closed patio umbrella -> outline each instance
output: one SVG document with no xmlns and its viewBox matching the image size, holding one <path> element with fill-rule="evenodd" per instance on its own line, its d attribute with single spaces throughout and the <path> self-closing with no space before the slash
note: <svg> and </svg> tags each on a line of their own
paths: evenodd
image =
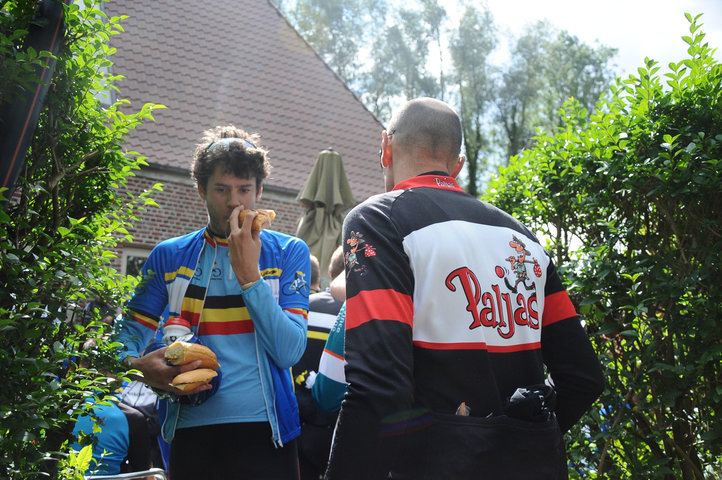
<svg viewBox="0 0 722 480">
<path fill-rule="evenodd" d="M 295 199 L 306 209 L 299 222 L 296 232 L 296 236 L 304 240 L 308 245 L 312 254 L 319 259 L 322 280 L 327 278 L 328 267 L 331 255 L 337 246 L 341 244 L 341 232 L 344 216 L 347 210 L 355 205 L 351 189 L 345 172 L 341 155 L 331 149 L 327 149 L 320 152 L 305 184 Z"/>
</svg>

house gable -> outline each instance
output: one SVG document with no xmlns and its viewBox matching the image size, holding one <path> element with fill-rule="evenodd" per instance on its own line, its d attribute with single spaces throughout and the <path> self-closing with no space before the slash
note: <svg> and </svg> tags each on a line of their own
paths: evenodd
<svg viewBox="0 0 722 480">
<path fill-rule="evenodd" d="M 164 192 L 153 195 L 161 208 L 148 210 L 133 233 L 140 245 L 153 246 L 158 240 L 199 228 L 205 223 L 205 210 L 187 174 L 191 158 L 203 131 L 216 125 L 231 124 L 261 135 L 263 147 L 268 149 L 273 169 L 265 184 L 261 207 L 284 210 L 273 228 L 292 234 L 303 210 L 295 201 L 295 195 L 303 185 L 320 151 L 330 147 L 341 154 L 355 200 L 359 202 L 384 189 L 377 156 L 383 126 L 299 35 L 269 0 L 217 0 L 201 3 L 184 0 L 156 0 L 149 2 L 115 0 L 104 5 L 108 16 L 129 15 L 122 23 L 125 33 L 112 37 L 114 73 L 125 77 L 118 84 L 121 98 L 129 99 L 134 110 L 149 102 L 167 106 L 154 112 L 155 122 L 148 122 L 129 134 L 127 147 L 146 157 L 150 167 L 140 175 L 131 188 L 141 190 L 158 180 L 165 184 Z M 172 223 L 172 228 L 161 227 Z"/>
</svg>

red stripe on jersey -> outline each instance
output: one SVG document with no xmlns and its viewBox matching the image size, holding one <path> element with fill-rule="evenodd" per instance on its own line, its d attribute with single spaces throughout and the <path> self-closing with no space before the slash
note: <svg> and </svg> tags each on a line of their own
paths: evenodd
<svg viewBox="0 0 722 480">
<path fill-rule="evenodd" d="M 486 350 L 492 353 L 503 353 L 516 352 L 539 349 L 541 346 L 540 342 L 535 342 L 527 344 L 512 345 L 506 346 L 499 346 L 489 345 L 484 342 L 468 342 L 446 343 L 440 343 L 421 341 L 413 341 L 414 345 L 423 348 L 434 350 Z"/>
<path fill-rule="evenodd" d="M 186 320 L 190 323 L 192 327 L 194 327 L 198 326 L 200 317 L 200 313 L 198 312 L 194 312 L 187 310 L 183 310 L 180 315 L 181 318 Z"/>
<path fill-rule="evenodd" d="M 423 348 L 435 350 L 487 350 L 487 344 L 484 342 L 471 342 L 449 343 L 440 343 L 424 341 L 413 341 L 414 345 Z"/>
<path fill-rule="evenodd" d="M 391 289 L 379 289 L 377 290 L 362 291 L 353 297 L 347 300 L 346 330 L 357 327 L 372 320 L 383 320 L 398 321 L 413 326 L 413 305 L 412 298 L 408 295 L 403 294 Z"/>
<path fill-rule="evenodd" d="M 546 296 L 544 309 L 542 317 L 543 321 L 542 327 L 547 326 L 562 320 L 576 316 L 578 315 L 566 291 L 562 290 L 553 294 Z"/>
<path fill-rule="evenodd" d="M 199 328 L 199 335 L 227 335 L 249 333 L 254 333 L 254 328 L 252 320 L 240 320 L 242 321 L 218 322 L 202 322 Z"/>
<path fill-rule="evenodd" d="M 451 190 L 465 193 L 464 189 L 461 189 L 455 179 L 449 176 L 432 174 L 428 174 L 424 175 L 421 175 L 404 180 L 394 186 L 393 190 L 397 190 L 408 189 L 416 187 L 427 187 Z"/>
<path fill-rule="evenodd" d="M 308 314 L 307 310 L 300 308 L 289 308 L 284 310 L 290 313 L 301 315 L 304 319 L 308 320 Z"/>
<path fill-rule="evenodd" d="M 137 322 L 144 326 L 153 330 L 155 330 L 158 326 L 157 322 L 155 323 L 150 323 L 150 321 L 146 321 L 145 318 L 138 315 L 132 315 L 132 318 Z"/>
<path fill-rule="evenodd" d="M 344 357 L 327 349 L 324 348 L 323 352 L 331 356 L 341 360 L 345 360 Z"/>
<path fill-rule="evenodd" d="M 219 237 L 214 237 L 209 233 L 207 229 L 204 232 L 204 236 L 207 242 L 208 241 L 214 248 L 218 245 L 224 246 L 228 246 L 228 244 L 227 239 L 226 239 Z"/>
<path fill-rule="evenodd" d="M 541 342 L 533 342 L 533 343 L 513 345 L 503 346 L 489 346 L 488 351 L 492 353 L 501 353 L 518 352 L 532 350 L 536 350 L 541 348 Z"/>
</svg>

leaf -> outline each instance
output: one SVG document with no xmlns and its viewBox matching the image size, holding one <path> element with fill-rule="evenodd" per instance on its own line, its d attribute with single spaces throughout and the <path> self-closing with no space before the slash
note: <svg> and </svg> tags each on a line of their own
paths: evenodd
<svg viewBox="0 0 722 480">
<path fill-rule="evenodd" d="M 638 338 L 639 334 L 636 330 L 630 329 L 626 330 L 624 330 L 620 332 L 620 336 L 621 335 L 628 338 Z"/>
<path fill-rule="evenodd" d="M 597 304 L 602 298 L 602 296 L 594 294 L 593 294 L 584 298 L 580 303 L 580 306 Z"/>
<path fill-rule="evenodd" d="M 597 336 L 601 336 L 605 335 L 614 334 L 618 332 L 619 330 L 619 326 L 613 323 L 606 323 L 594 334 Z"/>
<path fill-rule="evenodd" d="M 77 467 L 81 467 L 85 466 L 86 468 L 89 466 L 92 459 L 92 445 L 87 445 L 81 449 L 77 456 Z M 85 471 L 83 470 L 81 473 Z"/>
</svg>

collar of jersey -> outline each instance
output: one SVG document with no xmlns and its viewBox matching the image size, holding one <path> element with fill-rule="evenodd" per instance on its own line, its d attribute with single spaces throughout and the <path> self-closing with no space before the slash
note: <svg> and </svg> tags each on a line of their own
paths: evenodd
<svg viewBox="0 0 722 480">
<path fill-rule="evenodd" d="M 449 176 L 446 172 L 436 171 L 432 171 L 402 181 L 395 185 L 394 190 L 399 190 L 420 187 L 438 188 L 446 190 L 451 190 L 461 192 L 465 192 L 459 186 L 455 179 Z"/>
<path fill-rule="evenodd" d="M 223 238 L 213 234 L 207 227 L 204 233 L 205 240 L 213 247 L 219 246 L 228 247 L 228 242 L 227 238 Z"/>
</svg>

